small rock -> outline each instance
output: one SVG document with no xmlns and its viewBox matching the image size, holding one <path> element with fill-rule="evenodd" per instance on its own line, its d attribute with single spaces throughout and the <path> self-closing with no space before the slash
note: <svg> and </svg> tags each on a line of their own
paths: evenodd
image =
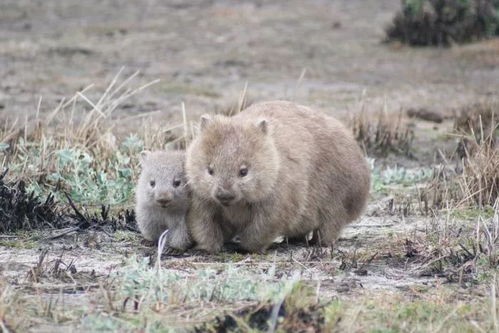
<svg viewBox="0 0 499 333">
<path fill-rule="evenodd" d="M 368 271 L 366 269 L 360 268 L 362 269 L 358 269 L 354 271 L 355 274 L 361 276 L 366 276 L 368 275 Z"/>
</svg>

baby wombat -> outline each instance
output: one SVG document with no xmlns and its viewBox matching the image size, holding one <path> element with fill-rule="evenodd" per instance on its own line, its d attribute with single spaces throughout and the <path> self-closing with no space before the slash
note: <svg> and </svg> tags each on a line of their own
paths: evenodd
<svg viewBox="0 0 499 333">
<path fill-rule="evenodd" d="M 306 107 L 283 101 L 275 101 L 255 104 L 233 117 L 218 116 L 201 118 L 201 131 L 188 148 L 186 160 L 186 172 L 193 191 L 191 206 L 187 221 L 191 234 L 199 249 L 215 252 L 220 250 L 224 242 L 239 235 L 241 248 L 250 251 L 264 251 L 277 236 L 286 236 L 292 238 L 303 237 L 314 230 L 314 241 L 324 245 L 330 245 L 337 239 L 342 228 L 361 214 L 367 201 L 370 185 L 370 171 L 362 152 L 349 131 L 337 120 Z"/>
<path fill-rule="evenodd" d="M 172 249 L 185 250 L 192 244 L 186 225 L 185 219 L 190 203 L 190 192 L 184 172 L 185 153 L 177 151 L 165 151 L 151 152 L 145 151 L 141 153 L 140 160 L 142 171 L 136 189 L 136 217 L 140 231 L 147 240 L 157 242 L 160 236 L 168 228 L 167 243 Z"/>
</svg>

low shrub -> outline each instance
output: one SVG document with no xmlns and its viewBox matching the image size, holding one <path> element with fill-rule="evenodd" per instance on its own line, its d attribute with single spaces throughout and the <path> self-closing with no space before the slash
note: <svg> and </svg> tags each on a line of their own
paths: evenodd
<svg viewBox="0 0 499 333">
<path fill-rule="evenodd" d="M 454 43 L 464 43 L 495 36 L 499 34 L 499 0 L 402 0 L 402 9 L 396 15 L 392 23 L 386 30 L 387 40 L 397 40 L 403 43 L 416 46 L 448 46 Z"/>
</svg>

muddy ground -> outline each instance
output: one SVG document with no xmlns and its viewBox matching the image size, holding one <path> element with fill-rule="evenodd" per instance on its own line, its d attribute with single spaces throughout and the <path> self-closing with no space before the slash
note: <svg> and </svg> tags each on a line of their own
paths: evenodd
<svg viewBox="0 0 499 333">
<path fill-rule="evenodd" d="M 120 119 L 149 112 L 168 127 L 181 121 L 181 103 L 185 102 L 188 119 L 195 120 L 202 113 L 223 109 L 235 103 L 247 83 L 248 100 L 289 99 L 315 107 L 345 120 L 362 108 L 369 112 L 376 112 L 385 108 L 390 111 L 424 108 L 451 116 L 454 110 L 466 104 L 499 96 L 499 39 L 445 49 L 408 47 L 383 43 L 385 28 L 400 5 L 399 0 L 275 1 L 170 1 L 148 0 L 139 3 L 126 1 L 59 1 L 1 0 L 0 7 L 0 109 L 4 118 L 34 118 L 41 97 L 41 117 L 54 109 L 61 99 L 92 84 L 103 89 L 122 67 L 125 76 L 140 70 L 139 81 L 144 84 L 157 79 L 161 80 L 120 106 L 113 116 Z M 222 254 L 213 258 L 191 253 L 180 257 L 164 256 L 162 265 L 190 274 L 200 266 L 224 267 L 228 261 L 256 271 L 275 263 L 285 272 L 300 271 L 302 278 L 316 287 L 322 299 L 338 298 L 347 301 L 373 291 L 388 290 L 410 297 L 417 286 L 431 287 L 448 283 L 448 276 L 424 275 L 422 263 L 412 257 L 406 242 L 430 231 L 435 222 L 434 217 L 422 216 L 415 203 L 411 214 L 394 211 L 388 194 L 373 194 L 366 216 L 347 228 L 332 256 L 329 249 L 316 250 L 302 246 L 278 246 L 264 256 Z M 133 253 L 146 257 L 154 254 L 155 249 L 134 236 L 112 236 L 101 233 L 70 234 L 61 239 L 47 240 L 48 231 L 39 235 L 36 241 L 24 241 L 21 236 L 0 235 L 0 239 L 12 241 L 12 246 L 0 246 L 0 273 L 9 284 L 28 294 L 39 295 L 63 294 L 67 304 L 86 302 L 86 295 L 94 293 L 102 282 Z M 439 125 L 422 121 L 414 122 L 417 134 L 416 159 L 389 157 L 384 164 L 432 167 L 436 150 L 452 143 L 434 140 L 449 131 L 452 125 L 449 120 Z M 29 276 L 43 249 L 48 249 L 49 267 L 59 256 L 66 265 L 74 260 L 75 273 L 70 277 L 50 274 L 35 283 Z M 79 327 L 71 321 L 65 326 L 40 324 L 32 327 L 32 331 L 49 331 Z M 119 123 L 124 133 L 136 126 L 135 119 Z"/>
</svg>

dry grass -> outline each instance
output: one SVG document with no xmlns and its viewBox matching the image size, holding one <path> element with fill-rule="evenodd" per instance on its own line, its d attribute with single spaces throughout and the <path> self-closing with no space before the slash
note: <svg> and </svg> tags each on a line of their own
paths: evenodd
<svg viewBox="0 0 499 333">
<path fill-rule="evenodd" d="M 499 201 L 494 208 L 492 216 L 486 218 L 479 216 L 469 223 L 465 223 L 461 220 L 450 215 L 451 211 L 445 216 L 440 215 L 435 217 L 428 226 L 426 232 L 405 241 L 407 253 L 413 258 L 414 272 L 421 276 L 436 276 L 445 277 L 448 282 L 456 282 L 463 285 L 469 282 L 475 283 L 489 280 L 490 275 L 496 268 L 499 263 L 498 259 L 499 251 L 497 244 L 499 237 Z"/>
<path fill-rule="evenodd" d="M 454 130 L 458 140 L 458 146 L 456 150 L 457 159 L 456 166 L 452 167 L 450 162 L 454 156 L 449 159 L 444 159 L 445 164 L 437 169 L 434 173 L 434 178 L 422 193 L 422 199 L 431 206 L 439 208 L 460 207 L 476 207 L 480 209 L 494 206 L 499 197 L 499 148 L 496 142 L 499 123 L 496 113 L 497 104 L 493 102 L 481 102 L 463 108 L 456 117 L 454 123 Z"/>
<path fill-rule="evenodd" d="M 403 113 L 391 114 L 384 110 L 373 115 L 363 111 L 354 115 L 351 124 L 355 138 L 369 155 L 382 156 L 386 156 L 391 153 L 399 154 L 407 156 L 411 156 L 411 150 L 414 137 L 414 132 L 405 122 L 403 118 Z"/>
<path fill-rule="evenodd" d="M 464 107 L 457 111 L 454 122 L 454 131 L 459 134 L 473 136 L 477 142 L 487 141 L 490 143 L 495 143 L 499 128 L 498 126 L 499 112 L 499 103 L 495 101 L 482 101 Z"/>
<path fill-rule="evenodd" d="M 461 161 L 462 171 L 460 174 L 456 174 L 447 167 L 438 168 L 434 175 L 433 179 L 421 193 L 421 199 L 428 207 L 441 208 L 456 208 L 471 207 L 480 209 L 494 206 L 499 197 L 499 150 L 486 144 L 476 144 L 477 149 L 471 157 L 467 152 L 467 158 Z"/>
<path fill-rule="evenodd" d="M 499 149 L 490 145 L 487 141 L 482 141 L 481 145 L 475 142 L 476 149 L 471 156 L 466 150 L 467 158 L 463 160 L 463 172 L 458 178 L 459 187 L 462 198 L 458 205 L 462 203 L 474 204 L 481 208 L 485 206 L 493 206 L 496 201 L 499 197 Z"/>
<path fill-rule="evenodd" d="M 240 112 L 248 107 L 254 103 L 252 99 L 247 96 L 247 82 L 243 90 L 242 90 L 238 99 L 237 102 L 229 104 L 230 105 L 215 110 L 216 115 L 217 114 L 221 114 L 227 116 L 231 116 L 236 114 Z"/>
<path fill-rule="evenodd" d="M 20 156 L 24 155 L 29 147 L 28 143 L 36 144 L 39 149 L 37 169 L 43 169 L 52 170 L 54 166 L 54 152 L 63 149 L 79 149 L 94 153 L 104 160 L 118 150 L 120 137 L 116 130 L 121 124 L 133 121 L 142 124 L 135 130 L 147 149 L 163 149 L 173 141 L 183 141 L 183 127 L 182 123 L 174 125 L 162 124 L 154 125 L 151 118 L 159 111 L 144 113 L 136 116 L 115 118 L 115 114 L 119 106 L 136 94 L 159 81 L 159 79 L 133 88 L 133 82 L 139 72 L 123 79 L 121 69 L 97 100 L 92 100 L 89 96 L 91 92 L 96 95 L 92 90 L 93 84 L 75 93 L 71 98 L 62 100 L 54 110 L 41 119 L 40 112 L 42 102 L 41 98 L 34 118 L 25 120 L 22 125 L 17 119 L 11 122 L 5 122 L 4 126 L 0 131 L 0 142 L 2 142 L 2 167 L 6 167 Z M 21 175 L 29 173 L 26 165 L 21 170 L 17 170 Z"/>
<path fill-rule="evenodd" d="M 125 203 L 132 197 L 133 181 L 138 173 L 138 154 L 142 149 L 155 150 L 185 147 L 193 131 L 187 121 L 185 107 L 183 107 L 183 123 L 169 124 L 158 121 L 159 112 L 148 112 L 133 116 L 116 116 L 119 106 L 133 96 L 157 82 L 157 80 L 138 86 L 134 83 L 138 72 L 123 79 L 121 70 L 102 93 L 92 90 L 93 85 L 75 93 L 70 99 L 63 99 L 55 109 L 41 118 L 41 100 L 34 118 L 25 119 L 23 125 L 16 120 L 6 123 L 0 131 L 0 159 L 1 167 L 11 169 L 10 175 L 26 180 L 29 191 L 34 190 L 36 194 L 47 195 L 51 192 L 69 192 L 75 201 L 96 204 L 108 204 Z M 127 133 L 121 129 L 132 123 L 139 124 L 132 130 Z"/>
</svg>

